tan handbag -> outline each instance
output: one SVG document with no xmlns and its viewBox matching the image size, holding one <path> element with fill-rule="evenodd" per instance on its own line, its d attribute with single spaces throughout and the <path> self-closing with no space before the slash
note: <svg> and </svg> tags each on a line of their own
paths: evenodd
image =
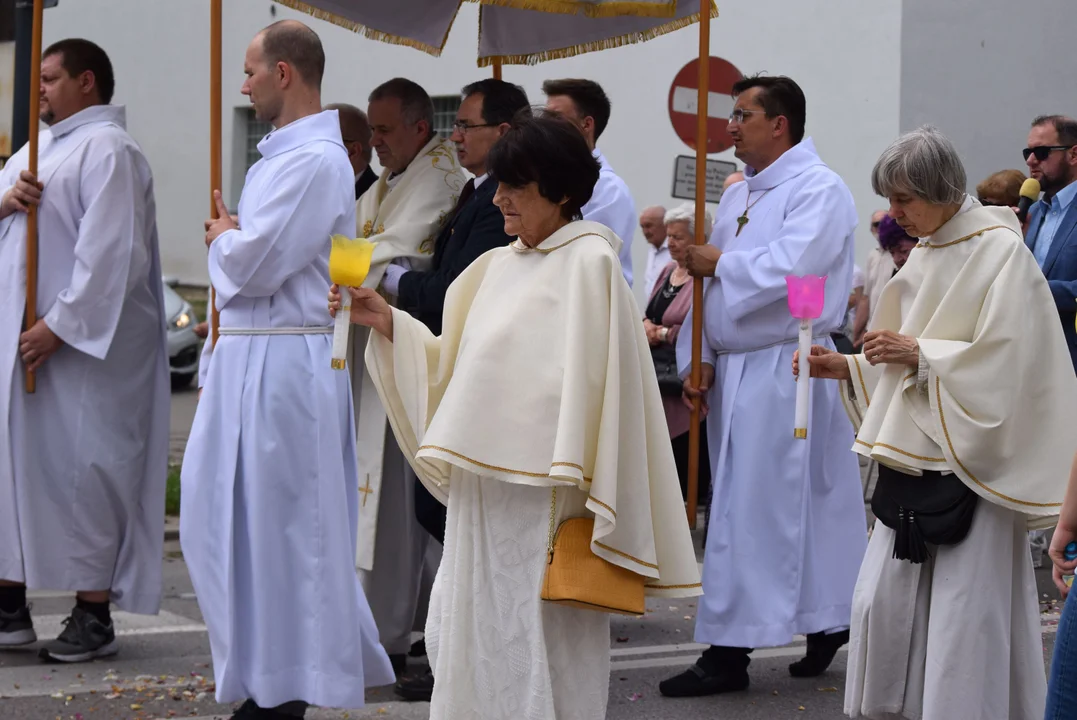
<svg viewBox="0 0 1077 720">
<path fill-rule="evenodd" d="M 645 580 L 643 576 L 609 562 L 593 553 L 590 546 L 594 528 L 594 519 L 581 517 L 565 519 L 555 530 L 556 487 L 552 495 L 548 542 L 548 561 L 541 596 L 542 600 L 576 608 L 621 615 L 642 616 L 645 611 Z"/>
</svg>

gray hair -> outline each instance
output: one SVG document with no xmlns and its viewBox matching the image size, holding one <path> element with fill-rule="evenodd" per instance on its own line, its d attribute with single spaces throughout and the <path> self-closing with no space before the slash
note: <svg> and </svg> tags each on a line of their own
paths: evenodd
<svg viewBox="0 0 1077 720">
<path fill-rule="evenodd" d="M 400 100 L 402 119 L 406 125 L 413 126 L 422 121 L 426 122 L 432 135 L 434 131 L 434 110 L 432 100 L 428 94 L 420 85 L 406 78 L 393 78 L 376 87 L 369 95 L 368 102 L 373 102 L 391 98 Z"/>
<path fill-rule="evenodd" d="M 933 126 L 923 126 L 899 137 L 880 156 L 872 171 L 872 186 L 875 194 L 888 198 L 904 191 L 934 205 L 960 204 L 966 196 L 967 175 L 956 149 L 950 140 Z"/>
<path fill-rule="evenodd" d="M 675 222 L 686 222 L 690 234 L 694 236 L 695 232 L 695 219 L 696 215 L 694 203 L 686 203 L 669 210 L 665 213 L 664 220 L 665 225 Z M 712 216 L 709 210 L 704 210 L 704 236 L 710 236 L 712 225 Z"/>
</svg>

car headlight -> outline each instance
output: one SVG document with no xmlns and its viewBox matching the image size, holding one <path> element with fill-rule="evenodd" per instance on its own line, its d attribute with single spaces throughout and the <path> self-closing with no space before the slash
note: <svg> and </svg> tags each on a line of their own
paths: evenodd
<svg viewBox="0 0 1077 720">
<path fill-rule="evenodd" d="M 181 330 L 186 328 L 192 324 L 193 320 L 193 312 L 191 306 L 185 303 L 179 313 L 171 320 L 169 324 L 172 329 Z"/>
</svg>

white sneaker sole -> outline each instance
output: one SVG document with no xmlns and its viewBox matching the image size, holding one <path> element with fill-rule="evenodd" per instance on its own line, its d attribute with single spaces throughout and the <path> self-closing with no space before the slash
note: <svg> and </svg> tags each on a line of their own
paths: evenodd
<svg viewBox="0 0 1077 720">
<path fill-rule="evenodd" d="M 35 643 L 37 640 L 36 631 L 32 628 L 27 628 L 22 630 L 0 633 L 0 647 L 17 647 Z"/>
<path fill-rule="evenodd" d="M 99 658 L 108 657 L 117 654 L 119 648 L 117 642 L 114 640 L 109 643 L 95 650 L 86 652 L 67 654 L 62 654 L 42 649 L 42 656 L 58 662 L 73 663 L 87 662 Z"/>
</svg>

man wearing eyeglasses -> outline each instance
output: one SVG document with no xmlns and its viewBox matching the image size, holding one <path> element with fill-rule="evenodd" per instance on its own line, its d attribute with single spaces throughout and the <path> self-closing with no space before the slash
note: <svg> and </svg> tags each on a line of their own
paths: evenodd
<svg viewBox="0 0 1077 720">
<path fill-rule="evenodd" d="M 871 252 L 867 260 L 864 288 L 857 306 L 853 328 L 853 344 L 856 349 L 861 346 L 872 311 L 877 305 L 883 289 L 894 273 L 896 267 L 890 253 L 879 244 Z M 877 210 L 872 214 L 871 232 L 878 243 L 881 223 L 888 213 L 884 210 Z"/>
<path fill-rule="evenodd" d="M 1023 154 L 1031 177 L 1039 181 L 1044 196 L 1030 209 L 1025 240 L 1046 277 L 1055 300 L 1075 368 L 1077 364 L 1077 253 L 1077 205 L 1073 200 L 1077 192 L 1077 123 L 1073 118 L 1057 115 L 1037 117 L 1033 122 Z"/>
<path fill-rule="evenodd" d="M 357 201 L 367 189 L 377 181 L 378 176 L 370 166 L 373 152 L 372 141 L 372 131 L 366 113 L 352 105 L 340 103 L 326 105 L 325 110 L 338 110 L 342 138 L 355 178 L 355 196 Z"/>
</svg>

